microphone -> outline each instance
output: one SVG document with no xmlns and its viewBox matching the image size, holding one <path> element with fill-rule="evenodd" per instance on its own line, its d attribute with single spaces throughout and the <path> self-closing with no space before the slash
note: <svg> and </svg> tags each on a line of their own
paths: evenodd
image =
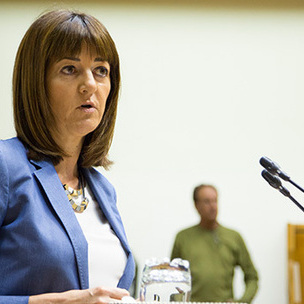
<svg viewBox="0 0 304 304">
<path fill-rule="evenodd" d="M 273 175 L 268 171 L 267 170 L 263 170 L 261 174 L 262 174 L 262 176 L 270 185 L 271 186 L 278 190 L 284 195 L 288 197 L 290 197 L 290 193 L 288 189 L 285 188 L 282 184 L 280 180 L 277 176 Z"/>
<path fill-rule="evenodd" d="M 271 186 L 280 191 L 283 195 L 287 197 L 294 203 L 304 212 L 304 208 L 296 199 L 292 197 L 288 189 L 283 186 L 280 179 L 276 176 L 272 174 L 268 171 L 267 170 L 263 170 L 261 174 L 262 174 L 262 176 L 270 185 Z"/>
<path fill-rule="evenodd" d="M 279 176 L 279 177 L 288 182 L 289 182 L 297 188 L 304 193 L 304 189 L 293 181 L 292 182 L 291 177 L 281 170 L 280 166 L 267 157 L 261 157 L 260 162 L 260 163 L 267 171 L 273 175 Z"/>
<path fill-rule="evenodd" d="M 260 159 L 260 163 L 266 170 L 275 175 L 277 175 L 282 178 L 282 179 L 286 181 L 290 181 L 290 177 L 284 172 L 281 169 L 277 164 L 267 157 L 263 157 Z"/>
</svg>

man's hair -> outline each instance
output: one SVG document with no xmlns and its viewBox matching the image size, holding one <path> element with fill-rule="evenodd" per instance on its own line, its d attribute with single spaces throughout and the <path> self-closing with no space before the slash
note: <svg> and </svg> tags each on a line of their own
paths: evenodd
<svg viewBox="0 0 304 304">
<path fill-rule="evenodd" d="M 218 192 L 215 186 L 208 184 L 201 184 L 199 185 L 194 188 L 193 195 L 193 201 L 196 203 L 198 199 L 198 197 L 197 199 L 198 193 L 200 189 L 208 187 L 214 189 L 217 194 Z"/>
<path fill-rule="evenodd" d="M 107 157 L 113 137 L 117 111 L 117 105 L 120 87 L 120 73 L 119 58 L 115 44 L 104 25 L 92 16 L 71 10 L 56 10 L 45 13 L 41 16 L 30 26 L 20 44 L 16 57 L 13 76 L 13 98 L 14 120 L 17 137 L 29 148 L 28 157 L 37 160 L 48 157 L 57 165 L 66 154 L 56 142 L 50 131 L 56 129 L 54 116 L 51 110 L 46 85 L 46 74 L 50 65 L 66 57 L 73 57 L 80 54 L 82 47 L 86 46 L 90 52 L 96 52 L 103 60 L 108 62 L 110 66 L 111 89 L 106 102 L 105 112 L 101 121 L 97 128 L 86 136 L 79 159 L 79 164 L 84 167 L 97 166 L 103 166 L 106 170 L 112 162 Z"/>
</svg>

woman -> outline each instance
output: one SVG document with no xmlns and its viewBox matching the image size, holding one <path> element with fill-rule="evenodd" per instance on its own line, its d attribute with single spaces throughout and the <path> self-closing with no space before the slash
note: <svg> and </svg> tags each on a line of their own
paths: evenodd
<svg viewBox="0 0 304 304">
<path fill-rule="evenodd" d="M 33 23 L 24 36 L 16 56 L 13 79 L 13 94 L 14 118 L 17 137 L 0 142 L 0 304 L 23 303 L 103 303 L 119 300 L 129 295 L 128 290 L 134 277 L 134 262 L 116 205 L 116 196 L 114 188 L 93 166 L 108 168 L 111 163 L 107 157 L 113 136 L 120 82 L 119 60 L 115 45 L 105 27 L 93 17 L 85 14 L 66 10 L 58 10 L 45 13 Z"/>
</svg>

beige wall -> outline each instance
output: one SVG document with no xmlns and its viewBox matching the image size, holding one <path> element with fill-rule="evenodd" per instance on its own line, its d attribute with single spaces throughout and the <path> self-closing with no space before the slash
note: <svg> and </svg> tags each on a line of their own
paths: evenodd
<svg viewBox="0 0 304 304">
<path fill-rule="evenodd" d="M 70 1 L 68 6 L 82 9 L 97 16 L 108 28 L 116 42 L 121 57 L 123 86 L 120 101 L 117 126 L 111 154 L 115 164 L 111 171 L 105 173 L 117 189 L 119 207 L 123 216 L 130 241 L 141 268 L 145 259 L 154 256 L 169 256 L 175 232 L 198 221 L 191 200 L 192 187 L 201 182 L 215 183 L 220 189 L 220 222 L 241 232 L 247 243 L 261 278 L 260 289 L 254 304 L 276 303 L 287 304 L 287 267 L 286 222 L 303 223 L 304 217 L 300 210 L 264 182 L 260 176 L 259 158 L 264 155 L 275 159 L 300 185 L 304 179 L 303 103 L 304 49 L 304 12 L 300 1 L 263 1 L 265 10 L 259 1 L 257 6 L 239 4 L 224 5 L 227 1 L 216 2 L 214 6 L 207 2 L 174 5 L 173 2 L 160 5 L 138 5 L 108 4 L 104 1 L 88 1 L 84 4 Z M 52 1 L 13 2 L 0 2 L 1 69 L 0 74 L 0 138 L 14 136 L 11 107 L 11 75 L 16 49 L 25 30 L 40 12 L 53 6 Z M 301 203 L 303 196 L 289 186 Z"/>
</svg>

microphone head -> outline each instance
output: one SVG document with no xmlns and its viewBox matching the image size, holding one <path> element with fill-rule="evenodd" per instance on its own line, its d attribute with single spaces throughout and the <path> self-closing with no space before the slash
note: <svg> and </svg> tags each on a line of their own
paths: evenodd
<svg viewBox="0 0 304 304">
<path fill-rule="evenodd" d="M 262 157 L 260 160 L 260 164 L 268 171 L 272 174 L 275 175 L 277 175 L 283 179 L 283 180 L 288 181 L 290 180 L 290 177 L 286 173 L 281 170 L 280 166 L 267 157 Z"/>
<path fill-rule="evenodd" d="M 276 176 L 272 174 L 268 171 L 267 170 L 263 170 L 261 174 L 262 174 L 263 177 L 270 185 L 271 186 L 278 190 L 285 196 L 290 197 L 290 193 L 289 190 L 282 186 L 281 180 Z"/>
<path fill-rule="evenodd" d="M 273 174 L 277 174 L 278 170 L 279 170 L 279 166 L 275 164 L 272 160 L 267 157 L 261 157 L 260 162 L 261 165 L 268 171 Z"/>
<path fill-rule="evenodd" d="M 280 189 L 281 185 L 282 185 L 280 179 L 277 177 L 273 175 L 268 171 L 267 170 L 263 170 L 261 174 L 262 174 L 262 176 L 270 185 L 276 189 Z"/>
</svg>

